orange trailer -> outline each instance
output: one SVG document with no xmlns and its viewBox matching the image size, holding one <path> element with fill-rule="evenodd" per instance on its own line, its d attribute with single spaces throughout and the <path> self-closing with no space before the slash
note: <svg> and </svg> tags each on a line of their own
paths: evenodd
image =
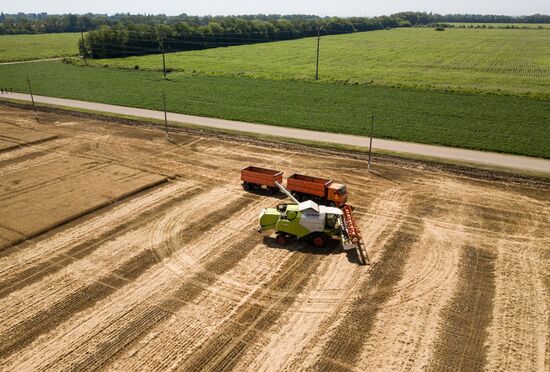
<svg viewBox="0 0 550 372">
<path fill-rule="evenodd" d="M 298 201 L 312 199 L 319 204 L 328 203 L 329 206 L 342 206 L 347 202 L 348 194 L 345 185 L 333 182 L 332 180 L 297 174 L 294 174 L 287 179 L 286 187 Z"/>
<path fill-rule="evenodd" d="M 253 189 L 258 189 L 260 188 L 265 189 L 268 195 L 278 192 L 278 188 L 276 187 L 275 182 L 282 184 L 283 180 L 283 172 L 259 167 L 250 166 L 241 170 L 241 176 L 242 186 L 244 190 L 249 191 Z"/>
</svg>

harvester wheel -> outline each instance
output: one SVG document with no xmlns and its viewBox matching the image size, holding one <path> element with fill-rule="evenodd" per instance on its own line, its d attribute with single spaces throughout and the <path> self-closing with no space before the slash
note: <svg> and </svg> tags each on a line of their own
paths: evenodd
<svg viewBox="0 0 550 372">
<path fill-rule="evenodd" d="M 337 204 L 333 201 L 329 201 L 328 206 L 331 207 L 335 207 L 336 205 Z"/>
<path fill-rule="evenodd" d="M 318 248 L 322 248 L 328 243 L 328 239 L 326 235 L 322 233 L 316 233 L 311 236 L 311 242 L 314 247 Z"/>
<path fill-rule="evenodd" d="M 275 239 L 276 243 L 282 246 L 286 245 L 287 241 L 287 239 L 285 235 L 283 234 L 278 234 Z"/>
</svg>

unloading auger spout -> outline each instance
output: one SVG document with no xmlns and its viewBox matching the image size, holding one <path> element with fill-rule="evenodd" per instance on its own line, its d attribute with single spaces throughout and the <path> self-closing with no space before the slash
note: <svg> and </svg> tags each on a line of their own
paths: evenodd
<svg viewBox="0 0 550 372">
<path fill-rule="evenodd" d="M 274 183 L 280 190 L 282 192 L 290 198 L 295 204 L 299 204 L 299 201 L 286 189 L 283 185 L 276 181 Z"/>
</svg>

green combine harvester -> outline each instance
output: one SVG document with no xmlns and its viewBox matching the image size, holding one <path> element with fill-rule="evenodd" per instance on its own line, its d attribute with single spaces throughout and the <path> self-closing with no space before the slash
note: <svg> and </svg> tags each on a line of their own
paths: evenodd
<svg viewBox="0 0 550 372">
<path fill-rule="evenodd" d="M 274 208 L 267 208 L 262 210 L 259 217 L 259 231 L 274 230 L 277 234 L 275 239 L 278 244 L 284 245 L 291 239 L 302 239 L 307 241 L 317 248 L 322 248 L 328 243 L 329 239 L 341 240 L 344 250 L 356 249 L 361 264 L 368 264 L 369 262 L 364 243 L 353 216 L 351 207 L 345 204 L 342 209 L 320 205 L 310 200 L 299 203 L 281 184 L 275 182 L 276 186 L 293 200 L 294 204 L 281 204 Z"/>
</svg>

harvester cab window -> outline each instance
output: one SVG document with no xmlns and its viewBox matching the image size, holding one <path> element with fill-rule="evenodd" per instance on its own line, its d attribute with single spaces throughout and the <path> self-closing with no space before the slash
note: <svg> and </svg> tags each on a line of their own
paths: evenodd
<svg viewBox="0 0 550 372">
<path fill-rule="evenodd" d="M 327 214 L 326 217 L 326 221 L 325 223 L 327 228 L 335 228 L 338 220 L 338 216 L 333 214 Z"/>
</svg>

